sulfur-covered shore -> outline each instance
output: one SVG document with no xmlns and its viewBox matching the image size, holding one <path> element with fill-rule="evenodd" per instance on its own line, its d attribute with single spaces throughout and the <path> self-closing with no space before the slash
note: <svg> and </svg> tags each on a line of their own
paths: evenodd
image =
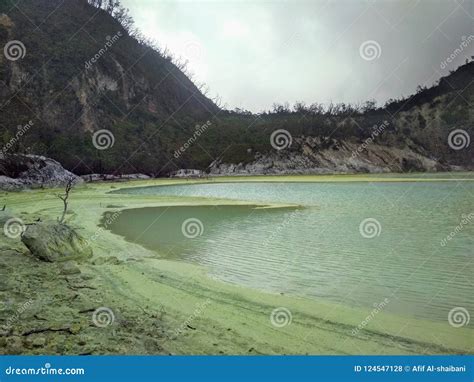
<svg viewBox="0 0 474 382">
<path fill-rule="evenodd" d="M 30 255 L 20 239 L 0 234 L 0 327 L 0 352 L 7 354 L 444 354 L 451 353 L 472 354 L 474 333 L 471 328 L 455 328 L 446 323 L 420 320 L 378 312 L 375 319 L 368 319 L 369 312 L 326 302 L 266 293 L 220 282 L 207 276 L 206 270 L 195 265 L 162 258 L 160 254 L 129 242 L 106 229 L 106 222 L 122 209 L 156 206 L 236 204 L 256 205 L 254 203 L 200 198 L 113 194 L 109 193 L 119 188 L 182 183 L 187 184 L 204 181 L 164 179 L 115 183 L 97 183 L 78 186 L 73 190 L 67 220 L 89 243 L 94 253 L 93 258 L 73 265 L 40 261 Z M 61 202 L 56 195 L 62 191 L 51 189 L 2 194 L 1 203 L 9 214 L 27 224 L 38 220 L 56 219 L 61 213 Z M 418 178 L 351 176 L 245 177 L 230 179 L 234 181 L 391 181 L 430 181 L 430 177 Z M 440 177 L 445 180 L 459 179 L 470 180 L 461 175 Z M 217 178 L 205 182 L 226 182 L 227 178 Z"/>
</svg>

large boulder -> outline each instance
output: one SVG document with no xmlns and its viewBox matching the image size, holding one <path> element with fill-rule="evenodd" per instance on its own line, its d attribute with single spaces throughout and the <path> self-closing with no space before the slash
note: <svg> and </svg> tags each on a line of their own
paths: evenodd
<svg viewBox="0 0 474 382">
<path fill-rule="evenodd" d="M 25 188 L 25 186 L 22 182 L 22 181 L 9 177 L 8 176 L 0 175 L 0 190 L 11 191 L 18 191 L 24 188 Z"/>
<path fill-rule="evenodd" d="M 34 155 L 14 154 L 0 155 L 0 188 L 9 191 L 13 191 L 31 187 L 61 187 L 67 184 L 71 178 L 75 184 L 83 182 L 81 178 L 63 168 L 60 163 L 52 159 L 41 156 Z"/>
<path fill-rule="evenodd" d="M 39 223 L 28 225 L 25 231 L 22 235 L 22 241 L 34 256 L 44 261 L 55 262 L 86 259 L 92 256 L 92 250 L 85 239 L 81 236 L 72 228 L 66 224 L 55 222 L 39 222 Z"/>
</svg>

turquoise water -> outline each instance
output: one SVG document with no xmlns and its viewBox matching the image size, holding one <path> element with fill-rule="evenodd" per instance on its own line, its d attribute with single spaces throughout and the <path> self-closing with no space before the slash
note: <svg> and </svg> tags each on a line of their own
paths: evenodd
<svg viewBox="0 0 474 382">
<path fill-rule="evenodd" d="M 115 233 L 167 256 L 205 266 L 211 276 L 228 282 L 272 292 L 329 300 L 348 305 L 370 308 L 388 298 L 390 302 L 384 310 L 405 316 L 446 321 L 449 311 L 455 307 L 463 307 L 474 314 L 473 246 L 474 222 L 474 182 L 453 182 L 403 183 L 236 183 L 202 184 L 125 189 L 117 192 L 164 196 L 175 195 L 225 198 L 263 202 L 300 204 L 303 208 L 257 209 L 251 206 L 169 207 L 125 210 L 110 228 Z M 182 227 L 185 221 L 192 222 L 189 233 Z M 457 231 L 451 241 L 441 242 L 453 231 Z M 368 226 L 360 224 L 368 218 Z"/>
</svg>

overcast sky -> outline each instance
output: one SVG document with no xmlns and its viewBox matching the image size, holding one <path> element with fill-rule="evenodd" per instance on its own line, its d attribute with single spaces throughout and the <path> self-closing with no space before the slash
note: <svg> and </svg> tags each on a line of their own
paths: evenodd
<svg viewBox="0 0 474 382">
<path fill-rule="evenodd" d="M 387 99 L 408 95 L 416 90 L 417 85 L 429 85 L 464 62 L 467 57 L 474 55 L 474 0 L 411 0 L 389 1 L 373 0 L 291 1 L 183 1 L 123 0 L 143 34 L 156 40 L 161 47 L 166 47 L 175 55 L 189 61 L 188 67 L 194 74 L 194 80 L 208 85 L 210 96 L 220 95 L 224 104 L 229 108 L 241 107 L 255 112 L 271 108 L 273 103 L 303 101 L 307 103 L 349 102 L 353 103 L 373 99 L 383 104 Z M 460 48 L 464 38 L 468 47 L 454 53 L 456 48 Z M 451 62 L 445 62 L 452 53 L 455 57 Z"/>
</svg>

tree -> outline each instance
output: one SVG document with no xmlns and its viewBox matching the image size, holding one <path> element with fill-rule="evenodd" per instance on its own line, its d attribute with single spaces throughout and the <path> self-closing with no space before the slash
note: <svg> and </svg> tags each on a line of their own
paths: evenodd
<svg viewBox="0 0 474 382">
<path fill-rule="evenodd" d="M 366 113 L 376 110 L 377 106 L 377 102 L 374 100 L 370 100 L 366 101 L 362 108 L 363 112 L 367 112 Z"/>
<path fill-rule="evenodd" d="M 57 197 L 61 199 L 63 202 L 63 206 L 64 204 L 62 215 L 60 219 L 58 219 L 60 223 L 64 223 L 64 220 L 67 213 L 68 205 L 68 200 L 70 192 L 71 191 L 75 181 L 74 177 L 70 176 L 67 180 L 65 187 L 65 191 L 64 195 L 57 195 Z"/>
<path fill-rule="evenodd" d="M 275 114 L 285 114 L 290 113 L 290 109 L 288 101 L 283 104 L 274 103 L 272 106 L 273 112 Z"/>
<path fill-rule="evenodd" d="M 297 101 L 294 105 L 294 107 L 293 108 L 296 113 L 306 113 L 308 112 L 308 108 L 307 108 L 305 103 L 303 102 Z"/>
</svg>

